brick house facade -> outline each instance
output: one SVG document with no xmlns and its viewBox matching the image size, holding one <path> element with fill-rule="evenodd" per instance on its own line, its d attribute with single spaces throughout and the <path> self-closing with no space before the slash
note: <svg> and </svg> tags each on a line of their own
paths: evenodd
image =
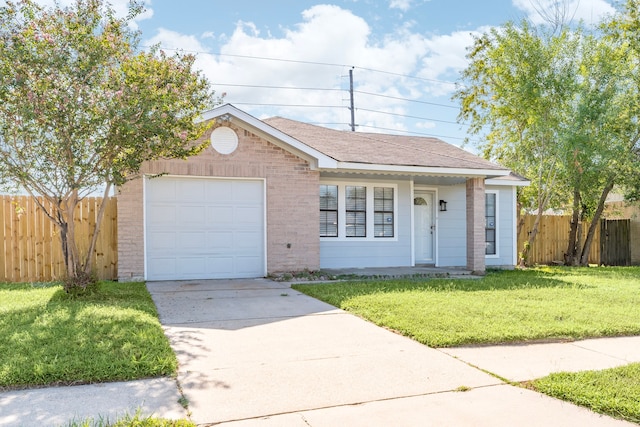
<svg viewBox="0 0 640 427">
<path fill-rule="evenodd" d="M 492 258 L 485 258 L 485 180 L 509 175 L 509 171 L 438 140 L 413 138 L 367 136 L 364 146 L 356 133 L 335 131 L 282 119 L 261 121 L 228 104 L 205 114 L 203 119 L 214 120 L 214 126 L 202 137 L 208 139 L 216 128 L 230 128 L 237 139 L 235 149 L 222 153 L 210 146 L 198 155 L 186 160 L 164 160 L 145 164 L 141 173 L 148 177 L 127 183 L 118 193 L 118 221 L 119 279 L 126 280 L 164 278 L 162 274 L 154 274 L 148 261 L 151 242 L 158 240 L 149 225 L 153 219 L 146 188 L 152 180 L 172 181 L 191 176 L 206 185 L 217 180 L 248 180 L 263 188 L 264 206 L 257 204 L 264 227 L 253 234 L 265 236 L 254 243 L 263 253 L 264 267 L 260 273 L 246 273 L 254 277 L 276 272 L 326 268 L 349 264 L 350 256 L 354 267 L 414 265 L 423 261 L 414 252 L 415 243 L 414 192 L 421 187 L 434 206 L 429 215 L 433 223 L 427 241 L 433 246 L 433 265 L 456 264 L 481 273 Z M 335 217 L 336 236 L 319 236 L 320 214 L 319 185 L 328 185 L 342 192 L 358 188 L 367 194 L 361 213 L 363 234 L 351 237 L 350 195 L 343 195 L 329 214 Z M 497 199 L 504 205 L 500 219 L 505 225 L 498 237 L 508 244 L 515 220 L 515 187 L 522 182 L 492 180 L 497 192 L 504 195 Z M 166 241 L 168 263 L 184 263 L 179 247 L 189 248 L 189 235 L 194 243 L 199 235 L 198 221 L 185 216 L 176 218 L 174 224 L 190 223 L 194 225 Z M 235 260 L 213 250 L 200 250 L 192 247 L 192 259 L 205 264 L 243 262 L 239 254 Z M 203 221 L 203 233 L 209 233 L 201 245 L 206 247 L 217 236 L 236 236 L 238 248 L 243 246 L 243 224 L 237 225 L 238 233 L 226 235 L 223 227 L 209 229 Z M 385 212 L 388 233 L 384 236 L 377 231 L 383 227 L 377 193 L 386 188 L 393 199 Z M 204 272 L 192 277 L 183 271 L 173 274 L 167 273 L 166 279 L 236 277 L 235 273 Z M 448 240 L 445 231 L 450 228 L 459 234 L 460 225 L 466 229 L 466 243 L 462 249 L 447 246 L 455 236 Z M 515 247 L 503 249 L 494 262 L 504 266 L 515 265 Z M 217 206 L 215 200 L 205 200 L 202 209 L 193 212 L 231 212 L 232 206 Z M 438 198 L 450 198 L 450 215 L 437 209 Z M 171 234 L 169 225 L 157 233 Z M 427 144 L 431 152 L 419 153 Z M 189 206 L 199 207 L 195 197 Z M 169 217 L 180 210 L 167 210 Z M 460 261 L 456 252 L 466 253 Z M 148 178 L 162 173 L 160 178 Z M 446 155 L 437 157 L 444 150 Z"/>
</svg>

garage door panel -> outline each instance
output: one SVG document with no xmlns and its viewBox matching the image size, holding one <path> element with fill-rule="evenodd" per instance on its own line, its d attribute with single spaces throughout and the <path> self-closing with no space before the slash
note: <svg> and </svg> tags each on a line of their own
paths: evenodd
<svg viewBox="0 0 640 427">
<path fill-rule="evenodd" d="M 247 253 L 248 248 L 253 254 L 262 253 L 262 248 L 255 245 L 255 242 L 258 237 L 258 231 L 239 231 L 234 233 L 234 237 L 235 247 L 242 253 Z"/>
<path fill-rule="evenodd" d="M 212 227 L 216 227 L 227 226 L 233 223 L 234 219 L 234 210 L 232 206 L 209 206 L 207 212 L 207 225 Z"/>
<path fill-rule="evenodd" d="M 206 248 L 208 252 L 215 251 L 230 251 L 233 249 L 234 237 L 234 233 L 230 231 L 225 231 L 223 232 L 210 232 L 206 233 Z"/>
<path fill-rule="evenodd" d="M 177 272 L 176 269 L 177 261 L 175 258 L 165 257 L 157 257 L 159 258 L 154 258 L 148 261 L 148 266 L 151 271 L 160 278 L 165 277 L 171 277 L 175 276 Z"/>
<path fill-rule="evenodd" d="M 147 225 L 152 226 L 172 225 L 176 223 L 177 216 L 176 207 L 175 205 L 170 205 L 154 203 L 147 207 Z"/>
<path fill-rule="evenodd" d="M 249 180 L 162 177 L 148 181 L 145 187 L 146 264 L 147 268 L 146 276 L 148 280 L 167 280 L 221 278 L 260 277 L 264 274 L 264 186 L 262 181 Z"/>
<path fill-rule="evenodd" d="M 207 186 L 205 194 L 207 200 L 214 200 L 220 203 L 233 201 L 233 192 L 234 190 L 233 181 L 220 181 L 217 185 L 213 186 Z"/>
<path fill-rule="evenodd" d="M 163 182 L 159 184 L 158 181 L 162 178 L 153 178 L 148 181 L 145 189 L 147 200 L 152 200 L 156 202 L 165 202 L 176 203 L 176 198 L 177 192 L 176 187 L 177 183 L 175 181 L 163 180 Z"/>
<path fill-rule="evenodd" d="M 237 224 L 245 224 L 258 225 L 262 223 L 263 219 L 261 215 L 261 210 L 256 207 L 236 207 L 235 212 L 234 219 Z"/>
<path fill-rule="evenodd" d="M 204 200 L 206 195 L 205 190 L 205 182 L 201 180 L 195 179 L 183 179 L 177 181 L 176 190 L 177 188 L 177 195 L 176 200 L 189 202 L 193 201 Z"/>
<path fill-rule="evenodd" d="M 184 206 L 185 205 L 177 207 L 177 215 L 178 223 L 180 227 L 188 227 L 195 226 L 199 227 L 203 225 L 205 221 L 206 215 L 206 209 L 204 205 L 198 205 Z"/>
<path fill-rule="evenodd" d="M 207 272 L 214 278 L 220 277 L 221 278 L 228 278 L 234 274 L 234 259 L 230 257 L 212 257 L 208 259 L 207 268 Z"/>
<path fill-rule="evenodd" d="M 239 181 L 233 183 L 233 189 L 232 193 L 234 202 L 245 202 L 252 203 L 262 197 L 262 188 L 255 185 L 255 183 L 251 181 Z"/>
<path fill-rule="evenodd" d="M 254 274 L 260 274 L 256 267 L 255 267 L 260 257 L 236 257 L 235 261 L 237 264 L 236 268 L 239 273 L 247 275 Z"/>
<path fill-rule="evenodd" d="M 178 235 L 178 241 L 177 250 L 180 252 L 187 251 L 199 253 L 203 253 L 206 248 L 206 236 L 201 233 L 195 232 L 180 232 Z"/>
<path fill-rule="evenodd" d="M 147 240 L 147 244 L 150 250 L 154 252 L 163 251 L 170 251 L 174 249 L 177 245 L 177 233 L 169 231 L 165 232 L 157 232 L 150 235 Z"/>
<path fill-rule="evenodd" d="M 182 275 L 182 277 L 186 277 L 193 276 L 202 277 L 206 271 L 206 256 L 186 256 L 178 258 L 178 270 Z"/>
</svg>

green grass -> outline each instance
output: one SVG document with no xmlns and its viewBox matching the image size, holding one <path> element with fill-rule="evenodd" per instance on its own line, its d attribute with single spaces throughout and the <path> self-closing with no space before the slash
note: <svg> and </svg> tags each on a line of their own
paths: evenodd
<svg viewBox="0 0 640 427">
<path fill-rule="evenodd" d="M 316 284 L 300 284 L 292 286 L 297 290 L 358 315 L 378 325 L 395 330 L 420 342 L 435 347 L 567 339 L 581 339 L 589 337 L 632 335 L 640 335 L 640 267 L 611 268 L 574 268 L 550 267 L 521 271 L 494 271 L 479 279 L 417 279 L 374 281 L 356 281 Z"/>
<path fill-rule="evenodd" d="M 635 363 L 626 366 L 599 371 L 588 371 L 576 373 L 556 373 L 529 383 L 528 386 L 542 393 L 586 407 L 593 411 L 640 424 L 640 363 Z"/>
<path fill-rule="evenodd" d="M 183 419 L 179 420 L 170 420 L 161 418 L 140 416 L 138 413 L 133 416 L 127 415 L 112 421 L 107 418 L 87 419 L 80 421 L 72 421 L 65 427 L 196 427 L 196 424 L 188 420 Z"/>
<path fill-rule="evenodd" d="M 98 293 L 70 300 L 59 285 L 0 284 L 0 373 L 0 388 L 12 388 L 45 385 L 74 384 L 138 379 L 142 378 L 174 375 L 177 369 L 177 360 L 159 323 L 155 306 L 143 283 L 124 283 L 100 282 Z"/>
<path fill-rule="evenodd" d="M 73 421 L 67 424 L 65 427 L 196 427 L 196 424 L 188 420 L 183 419 L 179 420 L 170 420 L 162 418 L 141 416 L 138 412 L 134 416 L 126 415 L 112 421 L 108 418 L 99 417 L 96 421 L 92 418 L 79 421 Z"/>
</svg>

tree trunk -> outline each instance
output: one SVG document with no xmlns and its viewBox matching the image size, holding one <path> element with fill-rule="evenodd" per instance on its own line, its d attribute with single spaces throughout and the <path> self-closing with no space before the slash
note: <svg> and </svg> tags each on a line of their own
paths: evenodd
<svg viewBox="0 0 640 427">
<path fill-rule="evenodd" d="M 600 220 L 601 215 L 604 210 L 606 199 L 611 190 L 613 189 L 614 183 L 613 179 L 610 179 L 607 184 L 602 193 L 596 210 L 588 231 L 583 248 L 582 249 L 580 259 L 580 265 L 587 266 L 588 262 L 591 244 L 595 235 L 595 232 Z"/>
<path fill-rule="evenodd" d="M 107 204 L 108 198 L 109 193 L 111 188 L 110 182 L 105 188 L 102 200 L 99 207 L 94 230 L 92 232 L 92 236 L 90 244 L 82 267 L 82 271 L 86 274 L 91 274 L 92 270 L 93 254 L 97 241 L 98 236 L 105 209 Z"/>
<path fill-rule="evenodd" d="M 565 265 L 576 265 L 577 261 L 577 254 L 579 242 L 578 232 L 580 216 L 580 202 L 581 198 L 579 189 L 575 187 L 574 192 L 573 208 L 567 252 L 565 254 Z"/>
</svg>

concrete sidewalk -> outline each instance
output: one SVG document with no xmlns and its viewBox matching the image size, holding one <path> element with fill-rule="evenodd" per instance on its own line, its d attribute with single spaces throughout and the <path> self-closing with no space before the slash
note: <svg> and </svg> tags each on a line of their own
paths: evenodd
<svg viewBox="0 0 640 427">
<path fill-rule="evenodd" d="M 459 348 L 436 350 L 395 334 L 293 290 L 286 284 L 259 279 L 152 283 L 148 285 L 159 311 L 161 321 L 180 362 L 177 380 L 188 403 L 192 420 L 201 425 L 244 426 L 422 426 L 427 425 L 450 426 L 620 426 L 631 425 L 531 391 L 506 384 L 481 369 L 513 381 L 529 380 L 560 370 L 600 369 L 640 361 L 640 337 L 590 340 L 572 343 Z M 113 417 L 117 414 L 140 412 L 173 419 L 186 417 L 186 411 L 177 403 L 181 396 L 174 379 L 156 379 L 136 382 L 53 388 L 0 393 L 0 426 L 33 426 L 60 425 L 72 419 Z"/>
</svg>

